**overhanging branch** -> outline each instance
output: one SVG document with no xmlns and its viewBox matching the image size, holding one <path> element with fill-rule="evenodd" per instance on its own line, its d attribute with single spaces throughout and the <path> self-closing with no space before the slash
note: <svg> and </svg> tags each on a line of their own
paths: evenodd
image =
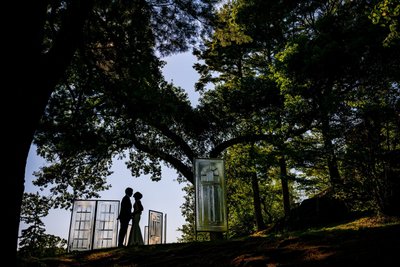
<svg viewBox="0 0 400 267">
<path fill-rule="evenodd" d="M 227 148 L 237 144 L 244 143 L 259 141 L 271 141 L 269 142 L 274 143 L 278 140 L 278 136 L 272 135 L 254 134 L 250 134 L 252 135 L 247 135 L 241 136 L 225 141 L 218 145 L 212 150 L 211 150 L 210 154 L 210 158 L 217 157 Z"/>
<path fill-rule="evenodd" d="M 178 159 L 169 154 L 164 152 L 157 149 L 152 148 L 149 146 L 142 143 L 138 140 L 135 138 L 133 138 L 132 143 L 137 149 L 141 151 L 157 157 L 169 163 L 186 178 L 189 182 L 193 183 L 193 173 L 190 167 L 189 167 L 184 164 Z"/>
<path fill-rule="evenodd" d="M 176 145 L 180 147 L 185 155 L 191 160 L 193 159 L 194 155 L 193 151 L 190 147 L 181 137 L 170 130 L 167 126 L 160 124 L 150 123 L 152 126 L 161 131 L 164 135 L 165 136 L 172 140 Z"/>
</svg>

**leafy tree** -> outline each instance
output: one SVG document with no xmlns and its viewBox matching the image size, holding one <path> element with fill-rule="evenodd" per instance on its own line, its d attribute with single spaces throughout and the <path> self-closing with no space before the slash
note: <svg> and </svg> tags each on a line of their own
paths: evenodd
<svg viewBox="0 0 400 267">
<path fill-rule="evenodd" d="M 53 94 L 35 139 L 39 153 L 52 163 L 37 174 L 36 186 L 45 186 L 53 181 L 58 181 L 52 191 L 59 202 L 70 200 L 77 196 L 87 196 L 88 191 L 79 185 L 93 183 L 95 191 L 103 188 L 111 160 L 114 156 L 129 157 L 127 164 L 135 177 L 142 173 L 151 174 L 154 181 L 160 179 L 160 166 L 161 162 L 177 169 L 183 177 L 192 182 L 192 161 L 194 157 L 207 156 L 214 157 L 233 144 L 255 140 L 274 138 L 264 132 L 254 134 L 248 126 L 248 131 L 237 131 L 239 122 L 252 112 L 246 110 L 248 104 L 256 99 L 259 103 L 267 98 L 258 91 L 254 92 L 254 97 L 243 103 L 239 112 L 233 113 L 239 96 L 235 96 L 227 104 L 232 113 L 223 114 L 215 109 L 221 102 L 206 96 L 198 108 L 193 109 L 181 89 L 165 82 L 160 75 L 159 68 L 162 64 L 155 56 L 151 48 L 152 42 L 150 29 L 138 27 L 128 16 L 126 22 L 119 24 L 120 35 L 110 35 L 105 41 L 96 39 L 85 39 L 84 47 L 93 48 L 79 50 L 74 58 L 72 67 L 68 71 L 68 75 Z M 150 16 L 140 13 L 133 16 L 142 21 L 151 20 Z M 112 31 L 102 24 L 105 28 L 102 32 L 117 32 L 111 23 Z M 145 36 L 149 38 L 137 39 L 132 33 Z M 249 78 L 248 85 L 253 81 Z"/>
<path fill-rule="evenodd" d="M 197 41 L 186 37 L 196 35 L 197 20 L 186 18 L 208 18 L 208 2 L 190 1 L 159 1 L 100 2 L 89 8 L 76 32 L 83 28 L 83 34 L 70 39 L 80 41 L 69 45 L 71 51 L 55 82 L 50 86 L 30 129 L 30 139 L 37 128 L 36 141 L 39 153 L 52 163 L 40 172 L 36 184 L 45 187 L 50 183 L 57 182 L 51 190 L 55 205 L 64 205 L 77 196 L 92 196 L 88 188 L 94 191 L 105 189 L 105 178 L 109 173 L 111 159 L 116 156 L 128 157 L 127 165 L 134 177 L 144 173 L 151 173 L 153 181 L 161 178 L 160 167 L 161 162 L 177 169 L 181 176 L 193 183 L 192 160 L 196 157 L 216 157 L 235 144 L 254 144 L 262 140 L 272 145 L 279 164 L 270 170 L 280 170 L 285 213 L 290 209 L 290 168 L 300 167 L 303 174 L 313 174 L 303 180 L 314 180 L 320 189 L 328 176 L 336 188 L 355 189 L 354 184 L 368 185 L 367 196 L 379 184 L 379 190 L 371 194 L 382 207 L 395 202 L 397 193 L 389 197 L 386 191 L 394 186 L 396 192 L 397 165 L 387 155 L 398 155 L 398 117 L 399 51 L 398 46 L 382 47 L 381 42 L 387 34 L 381 28 L 371 24 L 368 18 L 368 1 L 230 1 L 221 9 L 214 33 L 195 53 L 205 64 L 195 66 L 202 76 L 197 87 L 203 91 L 198 108 L 192 108 L 184 92 L 163 80 L 159 70 L 163 63 L 156 55 L 157 50 L 165 54 L 186 49 L 188 44 Z M 47 54 L 55 45 L 62 23 L 62 16 L 69 6 L 61 4 L 44 8 L 43 38 L 39 38 L 40 53 Z M 40 76 L 32 75 L 34 88 L 42 88 Z M 52 91 L 51 99 L 38 129 L 37 123 Z M 25 160 L 31 139 L 19 144 L 25 148 Z M 371 115 L 383 112 L 389 116 L 381 120 Z M 205 89 L 210 81 L 217 86 L 212 90 Z M 12 159 L 21 166 L 26 162 Z M 382 179 L 391 176 L 389 184 Z M 247 172 L 254 165 L 244 166 Z M 180 25 L 185 25 L 185 30 L 180 31 Z M 11 149 L 10 154 L 22 149 Z M 357 151 L 357 145 L 366 148 Z M 176 13 L 178 20 L 171 20 Z"/>
<path fill-rule="evenodd" d="M 284 144 L 286 139 L 293 135 L 293 129 L 287 121 L 285 114 L 283 103 L 284 96 L 280 93 L 276 83 L 270 79 L 270 65 L 274 60 L 274 55 L 279 49 L 284 39 L 284 22 L 288 9 L 285 4 L 273 1 L 267 3 L 260 1 L 232 1 L 225 5 L 221 10 L 215 32 L 211 39 L 205 42 L 205 46 L 195 52 L 198 58 L 204 61 L 204 65 L 198 64 L 194 66 L 202 76 L 196 87 L 200 90 L 209 82 L 219 85 L 215 92 L 208 92 L 204 94 L 204 103 L 208 105 L 214 101 L 217 108 L 224 104 L 224 113 L 232 114 L 232 118 L 241 118 L 240 125 L 236 128 L 240 131 L 260 133 L 264 138 L 254 138 L 253 141 L 260 140 L 267 140 L 274 144 L 281 154 L 280 164 L 283 199 L 286 214 L 288 215 L 290 210 L 290 201 L 286 157 L 287 149 Z M 228 98 L 229 94 L 239 96 L 235 98 Z M 213 114 L 218 114 L 217 110 L 213 109 Z M 273 10 L 280 10 L 276 14 Z M 242 100 L 243 96 L 248 100 Z"/>
<path fill-rule="evenodd" d="M 162 64 L 154 55 L 152 33 L 149 29 L 140 27 L 131 17 L 141 21 L 152 18 L 142 13 L 136 14 L 137 9 L 132 9 L 133 14 L 126 17 L 126 22 L 121 21 L 120 26 L 115 29 L 115 24 L 102 23 L 95 27 L 103 32 L 119 32 L 119 35 L 111 34 L 103 40 L 104 34 L 99 37 L 93 35 L 88 39 L 83 39 L 83 46 L 91 49 L 79 49 L 65 78 L 52 96 L 35 138 L 39 153 L 51 163 L 36 174 L 38 178 L 34 183 L 42 188 L 53 182 L 51 190 L 55 206 L 68 207 L 74 198 L 96 196 L 96 192 L 106 188 L 105 181 L 113 157 L 117 155 L 124 157 L 127 149 L 129 160 L 127 164 L 135 177 L 142 173 L 151 174 L 154 181 L 160 179 L 161 161 L 177 169 L 188 181 L 192 181 L 191 163 L 195 156 L 210 155 L 217 155 L 230 145 L 248 140 L 265 138 L 269 136 L 235 131 L 237 118 L 233 118 L 232 124 L 226 129 L 227 116 L 216 118 L 206 105 L 193 110 L 182 90 L 164 82 L 158 70 Z M 148 38 L 136 39 L 137 35 Z M 104 19 L 107 20 L 107 13 L 103 13 Z"/>
<path fill-rule="evenodd" d="M 7 57 L 6 63 L 11 74 L 7 76 L 6 84 L 12 84 L 13 89 L 7 91 L 12 108 L 5 123 L 10 129 L 5 137 L 9 144 L 6 151 L 7 157 L 6 187 L 12 192 L 12 202 L 7 210 L 7 217 L 12 218 L 6 228 L 12 230 L 7 240 L 7 255 L 15 255 L 16 251 L 21 206 L 24 189 L 24 173 L 26 161 L 31 143 L 39 122 L 50 96 L 67 69 L 77 49 L 85 37 L 95 35 L 95 28 L 89 28 L 94 22 L 102 22 L 104 12 L 111 10 L 124 9 L 128 10 L 136 5 L 144 7 L 143 11 L 151 11 L 152 17 L 151 23 L 143 26 L 154 29 L 161 53 L 166 53 L 185 50 L 189 44 L 194 42 L 198 33 L 197 29 L 203 24 L 198 21 L 211 19 L 212 5 L 219 1 L 172 1 L 167 3 L 163 1 L 114 1 L 106 3 L 102 1 L 46 1 L 38 2 L 28 1 L 10 3 L 10 10 L 18 10 L 18 23 L 9 23 L 4 36 L 8 40 L 6 50 L 15 57 Z M 118 25 L 120 17 L 113 17 L 111 24 Z"/>
<path fill-rule="evenodd" d="M 352 154 L 346 141 L 345 133 L 356 125 L 358 119 L 363 122 L 361 105 L 368 99 L 374 102 L 377 97 L 374 92 L 389 96 L 380 110 L 385 113 L 385 106 L 397 102 L 396 97 L 398 89 L 398 49 L 385 49 L 380 46 L 380 42 L 384 37 L 385 32 L 370 23 L 368 17 L 368 3 L 363 1 L 300 1 L 282 5 L 273 22 L 269 20 L 270 12 L 280 5 L 272 1 L 232 1 L 226 7 L 230 16 L 221 16 L 220 29 L 227 29 L 218 31 L 202 50 L 195 52 L 206 64 L 196 66 L 202 76 L 199 85 L 201 90 L 207 82 L 216 82 L 225 86 L 227 91 L 244 90 L 244 77 L 254 75 L 259 79 L 264 76 L 272 77 L 279 87 L 282 102 L 276 101 L 275 109 L 261 115 L 269 119 L 271 128 L 264 127 L 274 133 L 274 143 L 282 153 L 282 159 L 296 159 L 295 166 L 302 168 L 307 167 L 306 173 L 313 173 L 317 183 L 325 181 L 326 171 L 329 175 L 331 184 L 339 191 L 345 187 L 349 190 L 360 191 L 350 185 L 348 181 L 352 179 L 344 168 Z M 365 173 L 364 178 L 374 183 L 382 180 Z M 216 101 L 218 94 L 210 91 L 209 95 Z M 307 153 L 295 153 L 293 147 L 299 148 Z M 282 161 L 282 174 L 286 173 L 285 161 Z M 252 105 L 248 104 L 247 112 L 259 103 Z M 381 191 L 376 194 L 381 197 L 388 194 Z M 218 99 L 228 100 L 226 93 Z M 396 148 L 392 147 L 391 154 L 396 154 Z M 390 188 L 399 188 L 392 182 Z M 377 196 L 374 203 L 381 202 Z M 382 166 L 389 163 L 384 163 L 378 169 L 382 172 Z M 255 119 L 252 114 L 246 118 Z M 250 94 L 246 91 L 250 99 L 254 100 Z M 301 179 L 309 184 L 309 179 Z M 223 103 L 225 114 L 228 111 Z M 230 35 L 234 28 L 236 34 Z M 319 185 L 319 189 L 327 187 Z M 257 79 L 253 78 L 251 84 Z"/>
<path fill-rule="evenodd" d="M 275 22 L 269 22 L 266 15 L 280 3 L 261 1 L 231 1 L 222 9 L 215 33 L 195 54 L 205 63 L 195 65 L 201 76 L 197 89 L 204 91 L 201 103 L 213 116 L 212 121 L 225 120 L 225 127 L 229 126 L 239 117 L 238 131 L 258 132 L 263 131 L 274 134 L 274 138 L 268 139 L 281 154 L 280 162 L 282 177 L 293 178 L 286 170 L 293 168 L 297 170 L 295 179 L 298 190 L 304 190 L 304 197 L 333 187 L 338 195 L 345 196 L 353 208 L 361 208 L 357 203 L 373 203 L 379 210 L 395 214 L 393 207 L 389 202 L 395 203 L 399 188 L 393 177 L 397 176 L 394 162 L 398 157 L 396 132 L 398 128 L 394 123 L 392 115 L 398 114 L 398 68 L 399 50 L 382 48 L 380 43 L 386 33 L 369 22 L 367 1 L 300 1 L 285 5 L 276 13 Z M 239 221 L 249 222 L 253 216 L 237 211 L 236 219 L 237 233 L 252 231 L 240 226 Z M 217 85 L 214 90 L 204 88 L 211 82 Z M 267 95 L 273 98 L 275 105 L 268 105 Z M 236 202 L 233 209 L 239 205 L 245 207 L 244 202 Z M 271 77 L 270 86 L 261 86 Z M 274 91 L 273 81 L 277 82 L 279 90 Z M 251 164 L 246 163 L 242 168 L 251 169 Z M 387 155 L 391 155 L 394 160 L 388 161 Z M 388 114 L 383 120 L 379 114 Z"/>
<path fill-rule="evenodd" d="M 36 194 L 30 193 L 24 193 L 23 203 L 21 211 L 21 221 L 31 226 L 26 229 L 22 230 L 19 245 L 20 246 L 18 254 L 21 258 L 52 256 L 66 252 L 66 240 L 56 236 L 45 233 L 45 226 L 41 219 L 42 218 L 48 215 L 48 212 L 52 205 L 51 203 L 51 199 L 41 196 L 37 192 Z"/>
<path fill-rule="evenodd" d="M 400 38 L 399 26 L 400 22 L 400 2 L 393 0 L 384 0 L 378 2 L 374 7 L 369 17 L 374 24 L 378 24 L 384 27 L 389 29 L 389 32 L 387 36 L 383 41 L 384 46 L 389 46 L 390 44 L 395 42 L 399 40 Z"/>
<path fill-rule="evenodd" d="M 287 92 L 293 102 L 303 106 L 313 112 L 314 127 L 310 129 L 313 135 L 321 135 L 323 146 L 320 155 L 324 157 L 328 164 L 331 183 L 340 191 L 343 187 L 347 191 L 360 192 L 360 188 L 353 187 L 359 178 L 353 179 L 347 160 L 354 159 L 353 149 L 346 139 L 346 131 L 361 137 L 363 131 L 355 133 L 352 129 L 359 126 L 359 121 L 366 121 L 361 115 L 369 105 L 363 106 L 370 101 L 376 102 L 377 94 L 389 96 L 385 99 L 380 98 L 378 102 L 382 101 L 380 108 L 381 112 L 385 112 L 385 105 L 391 106 L 398 92 L 398 77 L 397 68 L 399 55 L 397 49 L 382 48 L 380 42 L 384 33 L 381 29 L 369 23 L 364 3 L 344 2 L 339 1 L 334 9 L 324 9 L 318 8 L 314 13 L 318 14 L 312 21 L 310 31 L 300 31 L 296 38 L 292 39 L 285 50 L 278 57 L 275 67 L 282 68 L 286 74 L 281 76 L 279 71 L 275 74 L 278 82 Z M 366 194 L 371 198 L 374 194 L 376 183 L 380 184 L 382 179 L 368 173 L 364 173 L 363 180 L 374 184 Z M 371 145 L 376 147 L 376 141 L 372 143 L 364 139 L 362 146 L 366 148 Z M 386 194 L 381 191 L 373 202 L 380 203 L 379 198 Z M 370 157 L 369 152 L 364 153 L 359 149 L 356 153 L 361 152 L 362 157 Z M 375 169 L 375 163 L 369 162 L 369 168 Z M 378 169 L 383 172 L 382 164 Z M 320 14 L 318 10 L 325 11 Z M 363 161 L 359 158 L 361 166 Z M 393 184 L 394 188 L 399 188 Z"/>
<path fill-rule="evenodd" d="M 276 191 L 273 184 L 280 180 L 280 176 L 270 177 L 270 171 L 272 167 L 277 165 L 278 158 L 275 153 L 272 146 L 261 142 L 247 145 L 237 145 L 229 149 L 225 156 L 227 166 L 228 202 L 230 233 L 231 236 L 249 234 L 255 231 L 260 231 L 266 229 L 267 224 L 277 220 L 278 216 L 272 216 L 277 214 L 276 210 L 272 210 L 273 203 L 277 200 L 281 201 L 280 192 L 276 196 Z"/>
<path fill-rule="evenodd" d="M 224 153 L 227 193 L 228 227 L 227 238 L 246 236 L 259 230 L 265 229 L 266 224 L 271 224 L 279 220 L 283 216 L 282 197 L 279 171 L 276 167 L 278 158 L 275 153 L 270 151 L 271 147 L 260 142 L 256 144 L 236 145 L 228 148 Z M 185 191 L 187 192 L 184 204 L 181 206 L 182 214 L 186 220 L 186 224 L 182 226 L 181 230 L 183 234 L 180 241 L 188 242 L 196 240 L 194 226 L 194 194 L 192 185 L 188 186 Z M 197 240 L 204 240 L 202 233 L 197 233 Z M 260 194 L 254 194 L 253 190 L 258 190 Z M 257 179 L 254 179 L 254 174 L 258 175 Z"/>
<path fill-rule="evenodd" d="M 186 192 L 186 194 L 184 197 L 185 201 L 180 208 L 183 216 L 186 222 L 182 227 L 177 229 L 182 232 L 181 238 L 177 238 L 179 242 L 207 241 L 210 240 L 210 236 L 203 232 L 197 232 L 195 226 L 195 189 L 193 184 L 188 183 L 182 190 Z"/>
<path fill-rule="evenodd" d="M 378 91 L 374 91 L 370 90 L 366 93 L 371 96 L 365 101 L 358 103 L 358 117 L 361 122 L 352 126 L 346 135 L 347 143 L 348 147 L 346 157 L 345 166 L 349 176 L 353 177 L 354 188 L 357 188 L 357 194 L 354 194 L 351 199 L 355 208 L 359 210 L 364 210 L 368 207 L 383 213 L 391 215 L 395 215 L 399 214 L 398 201 L 400 189 L 398 181 L 399 174 L 398 170 L 399 156 L 399 142 L 398 138 L 399 126 L 397 117 L 399 113 L 398 108 L 400 92 L 398 88 L 386 87 L 386 91 L 382 95 L 382 89 Z M 345 189 L 344 192 L 351 195 L 350 191 Z"/>
<path fill-rule="evenodd" d="M 259 178 L 260 174 L 258 169 L 260 164 L 265 167 L 266 163 L 257 162 L 255 161 L 261 157 L 257 155 L 255 144 L 251 144 L 246 146 L 240 147 L 236 147 L 236 149 L 231 148 L 233 154 L 230 158 L 231 164 L 236 167 L 231 168 L 235 171 L 231 172 L 236 179 L 241 179 L 245 181 L 251 185 L 250 190 L 252 197 L 253 195 L 252 204 L 253 202 L 252 208 L 253 212 L 248 212 L 251 210 L 244 210 L 243 214 L 249 215 L 254 214 L 253 220 L 255 221 L 256 229 L 260 231 L 265 229 L 266 227 L 262 213 L 260 195 L 260 186 L 259 184 L 261 179 Z M 232 194 L 228 193 L 229 197 Z"/>
</svg>

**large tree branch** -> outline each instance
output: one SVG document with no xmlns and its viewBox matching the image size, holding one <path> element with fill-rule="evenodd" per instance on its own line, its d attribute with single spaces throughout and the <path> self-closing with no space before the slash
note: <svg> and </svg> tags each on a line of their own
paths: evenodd
<svg viewBox="0 0 400 267">
<path fill-rule="evenodd" d="M 194 153 L 190 146 L 183 140 L 181 136 L 177 135 L 176 133 L 172 131 L 165 125 L 158 123 L 151 123 L 151 125 L 162 132 L 164 136 L 168 137 L 171 140 L 178 146 L 179 146 L 187 157 L 192 161 L 193 157 L 194 157 Z"/>
<path fill-rule="evenodd" d="M 275 135 L 255 134 L 249 134 L 251 135 L 246 135 L 233 138 L 223 142 L 218 145 L 213 149 L 211 150 L 209 154 L 211 158 L 217 157 L 227 148 L 237 144 L 250 142 L 261 141 L 270 141 L 271 143 L 275 143 L 279 137 Z"/>
<path fill-rule="evenodd" d="M 279 135 L 269 134 L 248 134 L 250 135 L 245 135 L 236 137 L 223 142 L 219 144 L 211 150 L 209 154 L 211 158 L 216 157 L 217 157 L 227 148 L 237 144 L 244 143 L 260 141 L 268 141 L 272 144 L 277 144 L 281 141 L 283 137 Z M 287 138 L 291 136 L 296 136 L 300 135 L 304 133 L 311 128 L 307 127 L 302 127 L 297 129 L 292 129 L 287 133 L 285 138 Z M 309 124 L 306 125 L 309 126 Z"/>
<path fill-rule="evenodd" d="M 137 139 L 136 138 L 132 138 L 132 144 L 139 150 L 143 152 L 145 152 L 153 156 L 159 157 L 161 159 L 169 163 L 186 178 L 189 182 L 194 183 L 193 178 L 193 174 L 192 169 L 184 164 L 178 159 L 169 154 L 144 144 Z"/>
</svg>

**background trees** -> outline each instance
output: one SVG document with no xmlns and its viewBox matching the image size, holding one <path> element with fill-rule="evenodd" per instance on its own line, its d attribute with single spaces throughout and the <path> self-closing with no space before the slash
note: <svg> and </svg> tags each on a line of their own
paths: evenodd
<svg viewBox="0 0 400 267">
<path fill-rule="evenodd" d="M 161 64 L 156 52 L 165 53 L 181 51 L 198 39 L 191 39 L 200 20 L 209 18 L 210 2 L 188 1 L 167 2 L 143 1 L 96 3 L 83 29 L 83 36 L 67 70 L 54 91 L 35 135 L 39 153 L 52 163 L 38 174 L 37 185 L 42 186 L 55 182 L 51 190 L 55 205 L 68 205 L 73 198 L 95 196 L 97 190 L 105 189 L 105 181 L 113 156 L 127 157 L 127 166 L 134 176 L 151 173 L 153 179 L 161 179 L 160 162 L 177 169 L 182 178 L 193 182 L 192 162 L 195 157 L 224 157 L 228 166 L 230 235 L 235 236 L 262 229 L 282 216 L 288 217 L 297 200 L 329 190 L 333 197 L 343 197 L 351 209 L 360 209 L 359 203 L 368 203 L 368 208 L 391 214 L 398 214 L 399 185 L 398 180 L 399 134 L 399 46 L 395 43 L 388 47 L 381 46 L 388 31 L 370 22 L 369 15 L 374 5 L 367 1 L 238 1 L 227 2 L 218 12 L 211 35 L 203 38 L 194 53 L 202 63 L 195 66 L 201 76 L 197 88 L 201 93 L 199 105 L 192 109 L 183 90 L 164 81 L 160 73 Z M 182 210 L 190 216 L 190 197 Z M 172 20 L 172 10 L 178 10 L 176 19 Z"/>
<path fill-rule="evenodd" d="M 384 46 L 389 46 L 393 43 L 398 42 L 400 37 L 399 31 L 400 13 L 400 4 L 394 0 L 384 0 L 382 1 L 378 1 L 374 7 L 370 15 L 371 20 L 374 24 L 378 24 L 388 29 L 389 29 L 389 33 L 383 41 Z"/>
<path fill-rule="evenodd" d="M 46 216 L 47 216 L 48 212 L 52 205 L 52 200 L 46 197 L 40 196 L 39 194 L 25 193 L 24 195 L 21 214 L 21 221 L 31 226 L 22 230 L 21 239 L 19 243 L 20 248 L 18 253 L 22 257 L 35 257 L 54 256 L 58 254 L 65 253 L 66 251 L 67 240 L 61 238 L 56 236 L 45 233 L 45 227 L 41 219 Z"/>
<path fill-rule="evenodd" d="M 398 119 L 395 124 L 393 120 L 399 113 L 399 97 L 398 72 L 399 54 L 396 42 L 390 47 L 383 47 L 382 42 L 386 37 L 387 31 L 372 24 L 368 17 L 374 5 L 366 1 L 293 1 L 289 3 L 277 1 L 231 1 L 220 10 L 218 23 L 214 35 L 195 53 L 205 64 L 195 66 L 201 75 L 198 90 L 204 90 L 202 103 L 213 108 L 213 114 L 225 114 L 228 122 L 235 121 L 237 131 L 259 133 L 271 136 L 267 143 L 256 143 L 268 152 L 263 158 L 273 158 L 258 177 L 281 178 L 282 202 L 288 215 L 296 191 L 301 199 L 329 189 L 333 197 L 344 199 L 351 210 L 373 210 L 391 214 L 399 214 L 391 207 L 397 200 L 399 185 L 396 181 L 399 175 L 393 162 L 387 155 L 398 161 L 398 142 L 395 136 L 399 128 Z M 236 198 L 235 208 L 229 210 L 230 220 L 231 233 L 247 233 L 257 228 L 260 221 L 256 212 L 249 218 L 251 204 L 258 193 L 249 189 L 255 158 L 239 164 L 237 160 L 247 153 L 230 157 L 230 148 L 225 156 L 229 169 L 241 166 L 246 172 L 228 172 L 237 179 L 231 185 L 251 194 L 242 194 L 239 202 L 233 193 L 229 202 Z M 240 214 L 238 206 L 247 208 L 246 216 L 236 219 Z M 245 186 L 238 183 L 244 173 L 248 181 Z M 204 85 L 211 82 L 216 88 L 207 90 Z M 248 228 L 243 230 L 242 222 L 247 222 Z M 276 212 L 276 208 L 269 207 L 269 212 Z M 235 188 L 229 187 L 230 193 L 235 192 Z M 263 213 L 263 221 L 269 216 Z"/>
</svg>

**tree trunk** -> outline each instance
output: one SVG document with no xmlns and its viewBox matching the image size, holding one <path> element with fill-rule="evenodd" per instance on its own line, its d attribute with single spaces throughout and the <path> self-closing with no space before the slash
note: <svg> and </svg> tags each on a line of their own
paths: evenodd
<svg viewBox="0 0 400 267">
<path fill-rule="evenodd" d="M 19 17 L 17 17 L 18 23 L 10 21 L 10 25 L 5 34 L 9 47 L 5 50 L 14 57 L 7 59 L 6 63 L 9 73 L 2 82 L 10 86 L 6 99 L 9 109 L 2 114 L 8 114 L 3 124 L 6 128 L 5 135 L 6 144 L 3 178 L 7 195 L 12 197 L 2 199 L 7 207 L 4 216 L 5 220 L 6 238 L 3 242 L 5 246 L 5 255 L 15 262 L 18 242 L 21 206 L 24 190 L 25 166 L 34 134 L 52 92 L 68 66 L 81 38 L 80 34 L 89 12 L 92 8 L 93 1 L 72 1 L 68 6 L 68 10 L 58 35 L 55 39 L 52 48 L 45 54 L 42 50 L 44 17 L 47 8 L 46 1 L 26 1 L 22 3 L 18 1 L 12 10 L 18 10 Z"/>
<path fill-rule="evenodd" d="M 260 197 L 258 181 L 256 173 L 253 173 L 251 178 L 253 194 L 253 201 L 255 216 L 257 228 L 258 231 L 265 230 L 266 228 L 266 226 L 263 219 L 262 212 Z"/>
<path fill-rule="evenodd" d="M 330 129 L 328 121 L 325 119 L 323 119 L 322 126 L 322 132 L 325 150 L 327 155 L 327 162 L 329 173 L 331 183 L 333 187 L 334 188 L 341 183 L 341 178 L 338 167 L 338 163 L 334 147 L 332 143 L 332 138 L 331 138 L 329 133 Z"/>
<path fill-rule="evenodd" d="M 287 171 L 286 161 L 283 155 L 279 160 L 280 171 L 281 177 L 281 182 L 283 199 L 283 203 L 285 216 L 286 218 L 289 216 L 290 210 L 290 199 L 288 182 Z"/>
<path fill-rule="evenodd" d="M 7 126 L 11 128 L 7 139 L 7 149 L 2 151 L 6 155 L 3 170 L 5 170 L 4 177 L 2 177 L 4 189 L 3 198 L 3 203 L 5 204 L 6 210 L 4 216 L 5 220 L 3 220 L 6 238 L 3 242 L 5 247 L 4 255 L 15 258 L 18 241 L 20 218 L 20 214 L 23 194 L 24 190 L 24 182 L 26 161 L 30 146 L 30 142 L 32 139 L 28 134 L 20 135 L 13 126 Z M 16 138 L 17 135 L 21 138 Z"/>
</svg>

